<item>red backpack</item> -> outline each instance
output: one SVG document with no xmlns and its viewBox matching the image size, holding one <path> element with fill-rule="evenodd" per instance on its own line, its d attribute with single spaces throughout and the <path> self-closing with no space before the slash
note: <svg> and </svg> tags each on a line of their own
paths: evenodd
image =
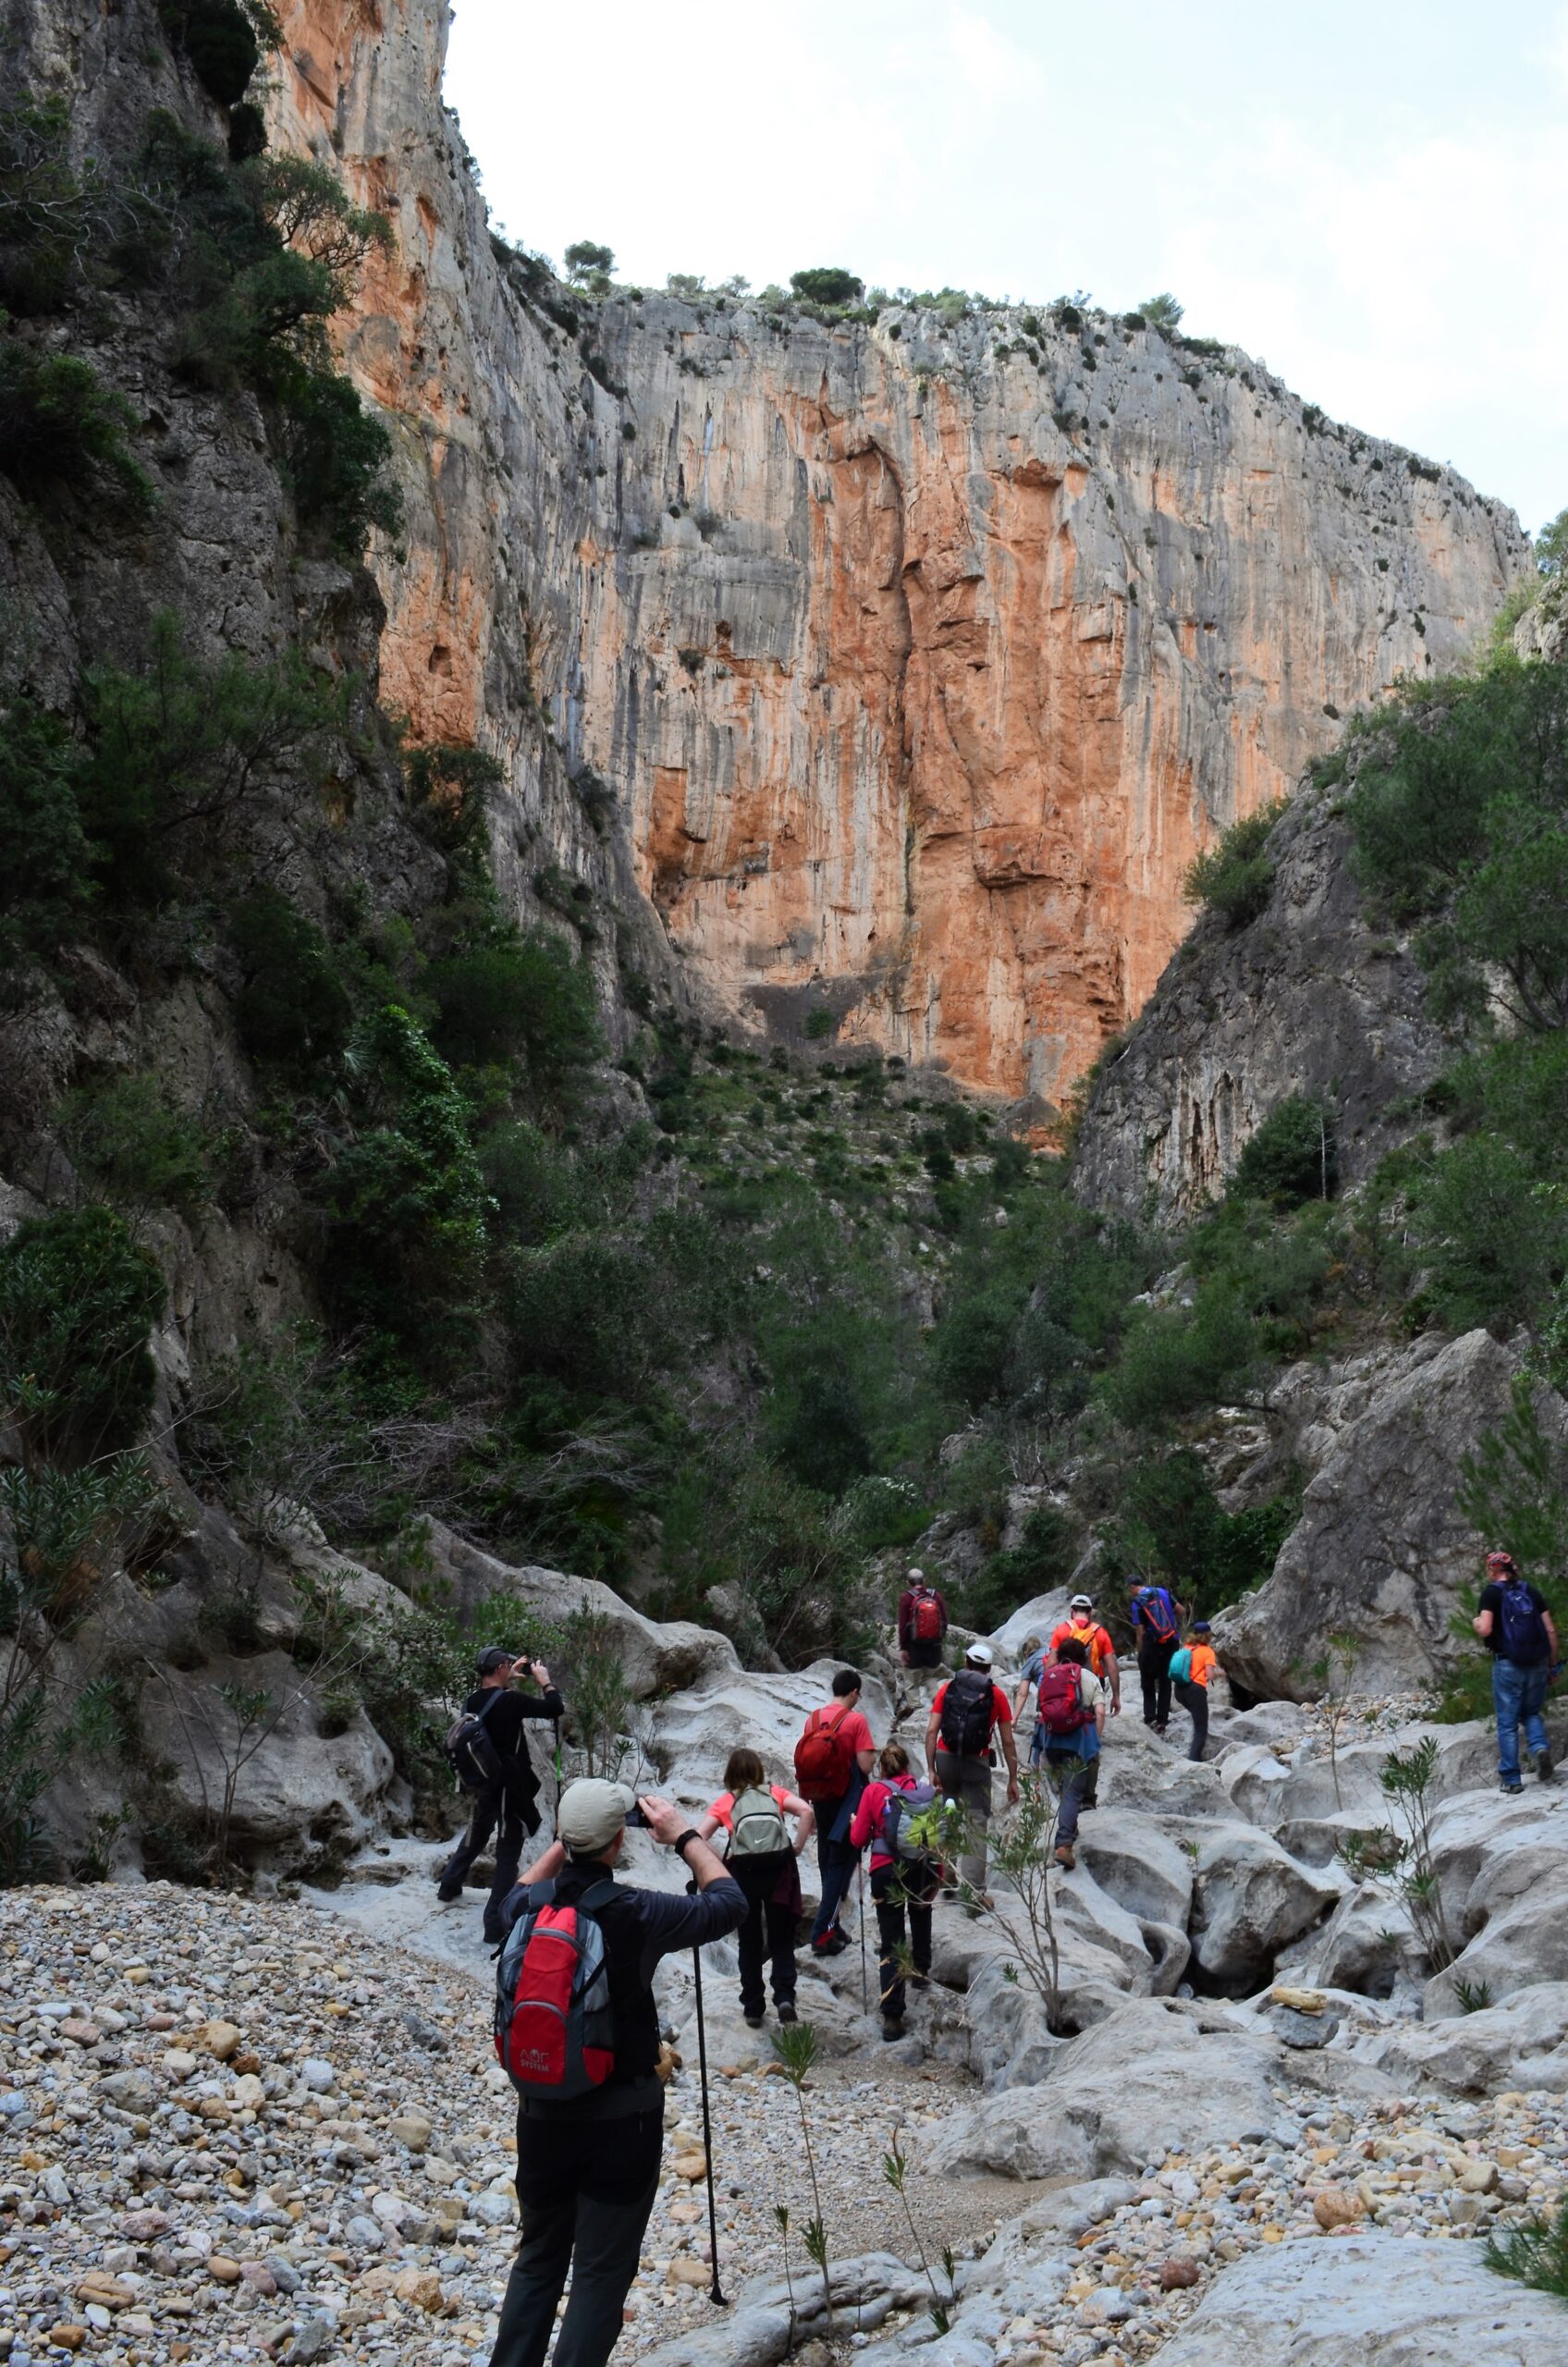
<svg viewBox="0 0 1568 2367">
<path fill-rule="evenodd" d="M 573 2100 L 605 2084 L 614 2068 L 614 2035 L 603 1932 L 595 1913 L 615 1893 L 615 1883 L 607 1878 L 591 1884 L 574 1904 L 548 1904 L 519 1917 L 498 1958 L 495 2039 L 498 2060 L 519 2095 Z"/>
<path fill-rule="evenodd" d="M 850 1791 L 855 1754 L 842 1730 L 850 1708 L 846 1702 L 830 1722 L 825 1710 L 813 1711 L 794 1751 L 794 1765 L 799 1793 L 809 1803 L 840 1799 Z"/>
<path fill-rule="evenodd" d="M 941 1640 L 945 1627 L 945 1621 L 940 1600 L 935 1590 L 924 1586 L 913 1590 L 909 1621 L 909 1630 L 912 1640 L 923 1643 Z"/>
<path fill-rule="evenodd" d="M 1047 1735 L 1068 1737 L 1095 1722 L 1095 1711 L 1084 1702 L 1081 1681 L 1083 1671 L 1076 1663 L 1069 1662 L 1044 1670 L 1038 1692 L 1038 1723 Z"/>
</svg>

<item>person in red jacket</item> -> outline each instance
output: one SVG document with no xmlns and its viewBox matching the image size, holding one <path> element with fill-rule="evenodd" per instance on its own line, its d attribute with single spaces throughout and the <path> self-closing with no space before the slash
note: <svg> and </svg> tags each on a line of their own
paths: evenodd
<svg viewBox="0 0 1568 2367">
<path fill-rule="evenodd" d="M 911 1770 L 908 1751 L 900 1743 L 888 1742 L 878 1755 L 877 1774 L 864 1792 L 851 1826 L 850 1838 L 857 1851 L 871 1844 L 871 1886 L 879 1935 L 879 1993 L 885 2041 L 902 2037 L 905 2008 L 905 1950 L 913 1963 L 913 1985 L 924 1991 L 928 1985 L 932 1954 L 932 1915 L 941 1879 L 941 1865 L 933 1856 L 912 1859 L 896 1856 L 888 1839 L 888 1809 L 896 1793 L 913 1797 L 923 1805 L 934 1797 L 932 1785 L 920 1785 Z"/>
<path fill-rule="evenodd" d="M 932 1668 L 940 1665 L 949 1620 L 941 1591 L 927 1584 L 924 1571 L 913 1567 L 907 1573 L 906 1587 L 900 1600 L 898 1613 L 898 1635 L 901 1664 L 913 1668 Z"/>
</svg>

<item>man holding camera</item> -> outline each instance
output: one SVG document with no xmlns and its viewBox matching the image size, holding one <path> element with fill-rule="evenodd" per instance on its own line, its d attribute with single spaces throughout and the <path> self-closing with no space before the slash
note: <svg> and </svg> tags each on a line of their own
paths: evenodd
<svg viewBox="0 0 1568 2367">
<path fill-rule="evenodd" d="M 479 1717 L 500 1768 L 496 1779 L 474 1793 L 469 1822 L 459 1843 L 438 1874 L 438 1899 L 448 1904 L 459 1899 L 470 1867 L 496 1832 L 495 1875 L 484 1910 L 484 1939 L 495 1945 L 505 1936 L 500 1909 L 517 1880 L 524 1835 L 538 1832 L 540 1818 L 534 1804 L 539 1788 L 528 1745 L 526 1721 L 537 1719 L 560 1720 L 566 1707 L 544 1663 L 494 1646 L 482 1651 L 477 1661 L 478 1687 L 465 1700 L 464 1711 Z M 512 1690 L 513 1683 L 532 1676 L 541 1688 L 537 1695 Z"/>
<path fill-rule="evenodd" d="M 606 1781 L 587 1778 L 568 1785 L 557 1807 L 557 1838 L 531 1868 L 507 1907 L 507 1924 L 541 1909 L 578 1907 L 594 1919 L 602 1934 L 612 2038 L 608 2076 L 586 2092 L 560 2098 L 520 2088 L 515 2183 L 521 2220 L 521 2246 L 508 2285 L 489 2367 L 542 2367 L 569 2269 L 572 2287 L 554 2353 L 554 2367 L 604 2367 L 618 2338 L 660 2174 L 665 2092 L 657 2070 L 661 2037 L 652 1981 L 661 1956 L 723 1938 L 745 1921 L 749 1902 L 725 1865 L 679 1809 L 655 1795 L 634 1802 L 629 1789 Z M 680 1856 L 695 1895 L 631 1886 L 613 1880 L 629 1820 L 644 1826 L 655 1842 Z"/>
</svg>

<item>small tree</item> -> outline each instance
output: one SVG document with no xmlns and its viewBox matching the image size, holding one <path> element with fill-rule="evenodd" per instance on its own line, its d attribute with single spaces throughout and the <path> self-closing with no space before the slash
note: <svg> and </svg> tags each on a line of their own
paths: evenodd
<svg viewBox="0 0 1568 2367">
<path fill-rule="evenodd" d="M 594 295 L 608 293 L 615 264 L 615 254 L 607 245 L 589 240 L 578 240 L 567 247 L 564 261 L 567 276 L 575 285 Z"/>
<path fill-rule="evenodd" d="M 1059 1803 L 1044 1772 L 1029 1772 L 1021 1778 L 1019 1801 L 990 1838 L 992 1868 L 1011 1886 L 1010 1892 L 998 1886 L 993 1906 L 986 1910 L 1013 1950 L 1015 1978 L 1022 1976 L 1045 2008 L 1047 2027 L 1057 2031 L 1061 2018 L 1060 1948 L 1049 1882 L 1059 1821 Z M 977 1896 L 967 1903 L 982 1905 Z"/>
<path fill-rule="evenodd" d="M 1432 1786 L 1437 1762 L 1437 1742 L 1429 1735 L 1407 1751 L 1392 1752 L 1381 1771 L 1381 1785 L 1404 1824 L 1404 1858 L 1409 1861 L 1399 1882 L 1419 1939 L 1434 1970 L 1446 1970 L 1459 1954 L 1452 1935 L 1431 1849 Z"/>
<path fill-rule="evenodd" d="M 1536 560 L 1539 574 L 1553 579 L 1562 573 L 1568 556 L 1568 508 L 1564 508 L 1540 530 L 1535 538 L 1534 546 Z"/>
<path fill-rule="evenodd" d="M 806 2081 L 816 2058 L 816 2032 L 810 2023 L 781 2026 L 773 2033 L 772 2043 L 782 2075 L 797 2097 L 802 2129 L 802 2144 L 813 2197 L 814 2215 L 807 2224 L 804 2236 L 805 2250 L 821 2273 L 827 2328 L 830 2339 L 834 2326 L 827 2226 L 805 2099 Z"/>
<path fill-rule="evenodd" d="M 798 298 L 830 308 L 842 308 L 860 303 L 864 294 L 864 282 L 857 276 L 841 267 L 814 267 L 792 273 L 790 285 Z"/>
<path fill-rule="evenodd" d="M 1147 325 L 1169 337 L 1177 330 L 1183 316 L 1184 308 L 1170 291 L 1162 291 L 1142 301 L 1137 308 Z"/>
<path fill-rule="evenodd" d="M 1337 1760 L 1340 1735 L 1349 1709 L 1350 1688 L 1361 1654 L 1361 1639 L 1351 1632 L 1342 1632 L 1330 1637 L 1327 1654 L 1312 1667 L 1311 1675 L 1324 1686 L 1320 1701 L 1328 1725 L 1331 1773 L 1337 1808 L 1342 1809 L 1342 1796 Z"/>
</svg>

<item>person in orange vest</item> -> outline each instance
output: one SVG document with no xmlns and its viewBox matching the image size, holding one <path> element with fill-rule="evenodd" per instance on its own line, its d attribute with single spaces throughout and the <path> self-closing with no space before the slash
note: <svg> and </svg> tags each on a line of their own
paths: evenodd
<svg viewBox="0 0 1568 2367">
<path fill-rule="evenodd" d="M 1194 1762 L 1203 1760 L 1207 1735 L 1209 1679 L 1219 1664 L 1210 1641 L 1210 1624 L 1199 1619 L 1192 1624 L 1188 1642 L 1172 1655 L 1170 1673 L 1175 1698 L 1192 1717 L 1193 1731 L 1188 1758 Z"/>
</svg>

